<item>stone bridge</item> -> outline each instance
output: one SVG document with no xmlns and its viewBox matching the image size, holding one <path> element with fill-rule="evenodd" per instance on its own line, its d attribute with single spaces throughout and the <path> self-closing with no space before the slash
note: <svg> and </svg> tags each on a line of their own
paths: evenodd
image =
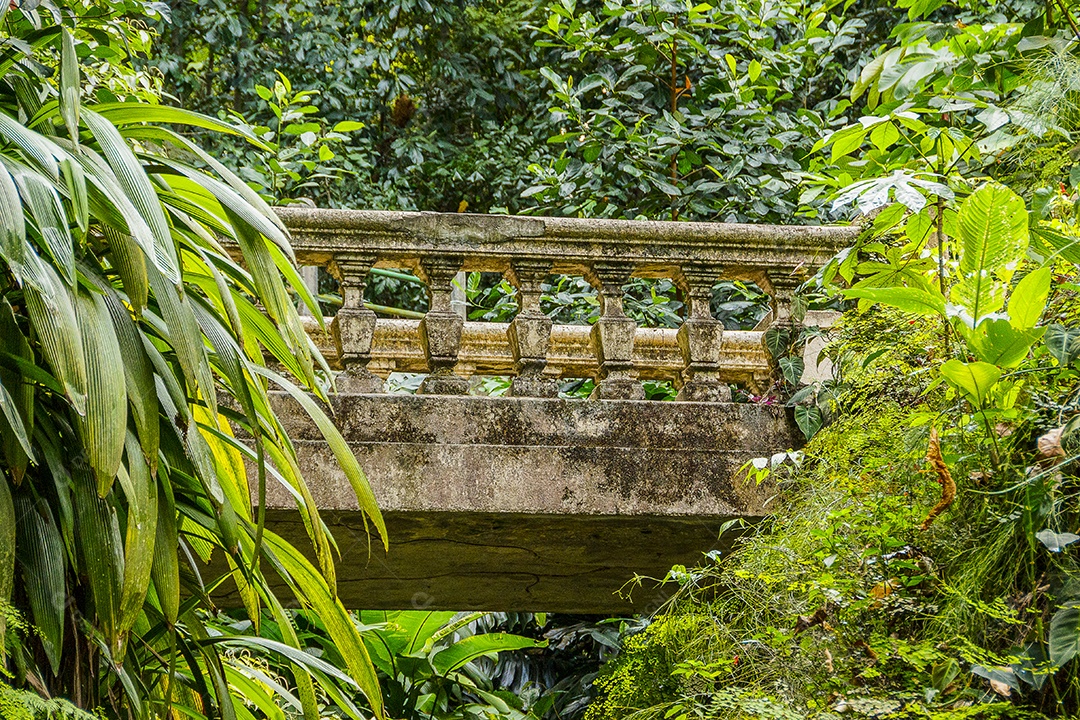
<svg viewBox="0 0 1080 720">
<path fill-rule="evenodd" d="M 772 296 L 771 322 L 792 325 L 791 294 L 822 262 L 854 239 L 855 229 L 330 210 L 290 207 L 277 211 L 291 231 L 299 264 L 324 267 L 340 282 L 343 302 L 326 335 L 312 331 L 339 374 L 334 410 L 337 422 L 369 477 L 391 533 L 389 554 L 368 540 L 351 489 L 313 426 L 281 401 L 309 483 L 342 552 L 337 577 L 344 604 L 360 608 L 429 608 L 614 613 L 649 610 L 665 598 L 648 584 L 626 599 L 618 591 L 636 575 L 662 578 L 673 564 L 694 565 L 706 551 L 727 549 L 733 536 L 721 528 L 731 518 L 757 519 L 765 512 L 770 490 L 739 480 L 737 470 L 747 459 L 790 448 L 799 442 L 782 407 L 731 402 L 730 384 L 761 390 L 771 383 L 770 363 L 762 345 L 762 331 L 727 331 L 710 313 L 711 288 L 720 279 L 754 281 Z M 466 322 L 452 307 L 453 280 L 460 271 L 501 272 L 517 290 L 519 312 L 510 324 Z M 682 290 L 689 311 L 679 330 L 638 328 L 624 313 L 622 287 L 632 276 L 671 278 Z M 421 320 L 381 319 L 364 304 L 365 280 L 373 267 L 412 270 L 427 284 L 431 308 Z M 555 326 L 540 310 L 540 285 L 552 273 L 583 275 L 598 292 L 601 316 L 593 326 Z M 279 488 L 270 495 L 268 516 L 275 530 L 306 547 L 305 534 L 288 495 Z M 428 373 L 415 395 L 384 393 L 384 378 L 395 371 Z M 470 396 L 470 376 L 512 376 L 506 397 Z M 557 398 L 558 379 L 594 377 L 597 387 L 588 401 Z M 644 401 L 642 380 L 672 380 L 680 391 L 675 402 Z"/>
</svg>

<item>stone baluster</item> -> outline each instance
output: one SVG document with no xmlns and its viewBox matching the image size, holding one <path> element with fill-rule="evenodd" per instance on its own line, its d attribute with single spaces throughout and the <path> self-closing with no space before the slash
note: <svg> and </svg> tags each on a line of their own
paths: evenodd
<svg viewBox="0 0 1080 720">
<path fill-rule="evenodd" d="M 534 397 L 557 397 L 557 385 L 554 379 L 543 376 L 549 351 L 552 322 L 540 309 L 541 282 L 551 273 L 552 261 L 523 259 L 511 261 L 508 278 L 517 289 L 519 311 L 508 327 L 507 334 L 514 357 L 517 373 L 511 383 L 509 394 L 513 396 Z"/>
<path fill-rule="evenodd" d="M 802 326 L 802 318 L 797 316 L 794 307 L 795 292 L 805 279 L 798 276 L 791 267 L 778 266 L 766 272 L 772 295 L 772 321 L 761 339 L 765 345 L 773 378 L 777 380 L 782 379 L 782 370 L 779 364 L 779 357 L 787 354 L 797 340 Z M 778 348 L 779 355 L 772 354 Z M 776 333 L 780 333 L 780 337 L 775 337 Z"/>
<path fill-rule="evenodd" d="M 343 303 L 331 323 L 331 333 L 344 371 L 337 379 L 338 392 L 353 393 L 377 393 L 383 390 L 383 380 L 368 370 L 367 365 L 371 358 L 371 350 L 377 319 L 375 313 L 364 306 L 364 293 L 367 275 L 377 259 L 375 255 L 354 253 L 337 253 L 328 268 L 340 283 Z"/>
<path fill-rule="evenodd" d="M 793 303 L 796 289 L 804 282 L 805 278 L 795 273 L 796 268 L 786 267 L 780 267 L 766 271 L 766 273 L 772 292 L 772 325 L 798 330 L 801 325 L 801 319 L 795 317 L 793 310 Z"/>
<path fill-rule="evenodd" d="M 719 379 L 720 356 L 724 328 L 722 323 L 713 317 L 711 311 L 712 288 L 721 270 L 716 266 L 683 266 L 678 282 L 688 299 L 689 313 L 679 330 L 677 337 L 685 364 L 680 380 L 682 384 L 676 400 L 699 402 L 731 402 L 730 388 Z"/>
<path fill-rule="evenodd" d="M 453 310 L 451 299 L 454 279 L 464 262 L 462 256 L 437 256 L 422 258 L 419 268 L 420 275 L 427 285 L 429 297 L 429 309 L 419 324 L 420 338 L 428 361 L 429 375 L 421 384 L 418 392 L 424 394 L 447 395 L 467 394 L 469 387 L 468 380 L 453 373 L 458 361 L 464 319 Z"/>
<path fill-rule="evenodd" d="M 592 329 L 591 336 L 599 366 L 596 387 L 590 399 L 644 399 L 644 392 L 640 382 L 636 379 L 633 370 L 633 353 L 636 322 L 624 314 L 622 288 L 633 272 L 633 265 L 629 263 L 607 262 L 595 262 L 585 278 L 598 290 L 601 306 L 601 315 Z"/>
</svg>

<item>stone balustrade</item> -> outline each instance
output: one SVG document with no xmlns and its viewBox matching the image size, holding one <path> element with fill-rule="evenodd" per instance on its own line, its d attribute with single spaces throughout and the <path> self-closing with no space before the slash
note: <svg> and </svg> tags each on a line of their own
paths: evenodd
<svg viewBox="0 0 1080 720">
<path fill-rule="evenodd" d="M 710 312 L 710 290 L 719 279 L 753 280 L 772 295 L 775 321 L 792 324 L 791 292 L 855 233 L 850 229 L 342 211 L 289 208 L 278 211 L 290 230 L 299 263 L 327 268 L 340 281 L 343 304 L 326 333 L 309 328 L 329 359 L 343 371 L 330 404 L 336 424 L 368 476 L 389 530 L 390 552 L 373 543 L 349 483 L 315 425 L 289 396 L 275 398 L 316 503 L 342 554 L 337 573 L 338 596 L 350 607 L 603 613 L 649 612 L 667 597 L 651 590 L 624 599 L 618 591 L 636 575 L 663 577 L 674 564 L 694 565 L 705 551 L 726 553 L 738 531 L 729 521 L 736 518 L 750 524 L 767 513 L 774 487 L 749 481 L 739 469 L 750 459 L 795 447 L 800 440 L 786 408 L 775 404 L 729 403 L 729 382 L 760 388 L 771 378 L 759 331 L 726 331 Z M 510 323 L 466 322 L 452 307 L 452 284 L 458 272 L 498 271 L 517 288 L 518 312 Z M 412 269 L 427 284 L 431 310 L 420 320 L 378 318 L 364 303 L 365 282 L 372 267 Z M 624 313 L 622 287 L 634 275 L 671 278 L 681 287 L 688 313 L 679 329 L 641 329 Z M 555 325 L 541 310 L 541 284 L 552 272 L 584 276 L 599 292 L 600 316 L 592 327 Z M 267 489 L 267 519 L 274 531 L 304 546 L 305 529 L 290 490 L 273 483 Z M 479 397 L 466 394 L 471 375 L 511 376 L 509 397 Z M 596 378 L 595 402 L 557 399 L 557 378 Z M 385 377 L 395 371 L 428 373 L 416 396 L 381 393 Z M 645 379 L 674 380 L 682 402 L 641 402 Z M 238 605 L 235 593 L 219 601 Z"/>
<path fill-rule="evenodd" d="M 327 354 L 343 369 L 338 388 L 347 393 L 379 393 L 386 375 L 393 371 L 429 372 L 418 391 L 423 394 L 455 395 L 468 393 L 470 375 L 483 374 L 512 375 L 511 397 L 555 397 L 557 377 L 593 377 L 597 382 L 594 399 L 642 399 L 642 379 L 672 380 L 679 389 L 679 401 L 729 401 L 728 383 L 743 383 L 756 390 L 769 378 L 769 361 L 761 346 L 761 331 L 727 331 L 710 313 L 711 287 L 721 279 L 753 281 L 772 296 L 772 322 L 792 324 L 791 301 L 795 288 L 840 248 L 854 241 L 855 228 L 660 222 L 318 209 L 290 207 L 277 210 L 291 233 L 299 264 L 323 266 L 341 283 L 343 304 L 332 322 Z M 451 308 L 452 282 L 461 271 L 500 272 L 517 290 L 519 312 L 510 324 L 467 322 Z M 372 267 L 409 269 L 425 280 L 431 307 L 422 320 L 380 319 L 364 305 L 365 278 Z M 624 313 L 622 287 L 633 276 L 672 279 L 682 291 L 689 312 L 679 330 L 641 329 Z M 597 291 L 602 311 L 593 327 L 557 326 L 540 310 L 540 285 L 552 273 L 582 275 Z"/>
</svg>

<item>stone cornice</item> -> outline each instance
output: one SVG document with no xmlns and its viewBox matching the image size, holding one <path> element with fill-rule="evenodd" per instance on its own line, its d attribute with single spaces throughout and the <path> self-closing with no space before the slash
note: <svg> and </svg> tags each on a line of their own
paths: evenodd
<svg viewBox="0 0 1080 720">
<path fill-rule="evenodd" d="M 299 263 L 325 265 L 342 253 L 372 253 L 378 257 L 378 267 L 414 267 L 424 256 L 457 255 L 464 257 L 464 269 L 505 272 L 511 259 L 534 258 L 553 261 L 553 271 L 581 275 L 597 260 L 633 263 L 637 275 L 672 276 L 682 265 L 715 266 L 730 278 L 762 279 L 768 270 L 812 272 L 840 249 L 853 242 L 859 230 L 854 227 L 788 226 L 718 223 L 592 219 L 327 209 L 292 206 L 275 209 L 291 234 Z"/>
</svg>

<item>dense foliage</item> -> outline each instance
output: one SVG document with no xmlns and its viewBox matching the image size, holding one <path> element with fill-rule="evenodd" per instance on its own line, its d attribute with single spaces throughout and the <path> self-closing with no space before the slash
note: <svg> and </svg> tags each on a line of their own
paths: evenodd
<svg viewBox="0 0 1080 720">
<path fill-rule="evenodd" d="M 304 391 L 325 398 L 330 373 L 301 326 L 294 298 L 316 309 L 294 266 L 286 232 L 268 206 L 234 174 L 172 128 L 186 125 L 260 141 L 212 118 L 156 104 L 156 83 L 131 65 L 151 38 L 138 18 L 154 8 L 137 2 L 1 5 L 3 53 L 0 89 L 0 446 L 0 674 L 45 699 L 2 687 L 0 702 L 5 717 L 35 717 L 97 709 L 114 717 L 158 718 L 179 711 L 226 717 L 249 714 L 244 703 L 274 707 L 276 697 L 291 696 L 309 717 L 328 701 L 353 718 L 360 714 L 348 696 L 364 697 L 372 713 L 382 716 L 381 690 L 358 629 L 335 595 L 332 545 L 268 395 L 271 387 L 292 393 L 322 429 L 375 529 L 385 532 L 366 479 L 332 423 Z M 320 566 L 263 525 L 266 482 L 281 482 L 294 491 Z M 266 576 L 278 576 L 294 597 L 286 602 L 315 610 L 338 651 L 336 668 L 303 650 L 293 622 Z M 210 596 L 225 583 L 241 595 L 250 619 L 245 626 L 218 621 Z M 268 656 L 279 664 L 293 691 L 259 680 Z M 252 632 L 264 618 L 275 623 L 274 638 Z"/>
<path fill-rule="evenodd" d="M 0 91 L 0 440 L 0 657 L 0 714 L 13 717 L 160 716 L 170 707 L 191 717 L 332 717 L 545 718 L 1066 717 L 1080 714 L 1080 589 L 1076 454 L 1080 441 L 1080 308 L 1076 284 L 1080 20 L 1068 0 L 716 1 L 627 0 L 176 2 L 23 2 L 4 5 Z M 307 495 L 267 396 L 271 384 L 323 394 L 331 380 L 297 322 L 295 304 L 334 307 L 332 282 L 308 297 L 268 202 L 393 209 L 533 213 L 656 219 L 809 222 L 857 218 L 865 232 L 813 280 L 796 314 L 813 302 L 849 309 L 831 348 L 835 378 L 801 388 L 803 333 L 773 332 L 766 338 L 781 374 L 769 401 L 786 401 L 809 445 L 747 466 L 749 478 L 778 483 L 777 513 L 727 558 L 670 573 L 679 591 L 662 613 L 637 623 L 551 625 L 548 618 L 436 613 L 346 613 L 333 596 L 332 544 L 310 503 L 300 502 L 320 567 L 270 533 L 247 501 L 250 486 L 282 481 Z M 685 307 L 669 280 L 628 285 L 627 312 L 644 325 L 678 327 Z M 559 323 L 595 322 L 597 298 L 583 278 L 551 277 L 541 305 Z M 405 274 L 378 270 L 369 286 L 380 312 L 412 316 L 427 309 L 422 284 Z M 754 327 L 765 311 L 761 289 L 724 280 L 714 290 L 713 313 L 730 328 Z M 473 274 L 463 287 L 472 320 L 507 321 L 517 305 L 505 279 Z M 216 612 L 210 594 L 220 582 L 236 584 L 248 609 L 243 615 Z M 304 610 L 287 612 L 265 583 L 266 569 L 285 578 Z M 363 500 L 368 488 L 346 448 L 341 455 Z M 595 665 L 618 648 L 587 707 Z M 216 238 L 231 240 L 245 257 L 239 265 Z M 564 385 L 566 395 L 588 394 L 588 380 Z M 498 395 L 506 382 L 491 378 L 481 390 Z M 252 450 L 232 436 L 230 426 L 252 436 Z M 648 386 L 650 398 L 670 397 L 671 387 Z"/>
</svg>

